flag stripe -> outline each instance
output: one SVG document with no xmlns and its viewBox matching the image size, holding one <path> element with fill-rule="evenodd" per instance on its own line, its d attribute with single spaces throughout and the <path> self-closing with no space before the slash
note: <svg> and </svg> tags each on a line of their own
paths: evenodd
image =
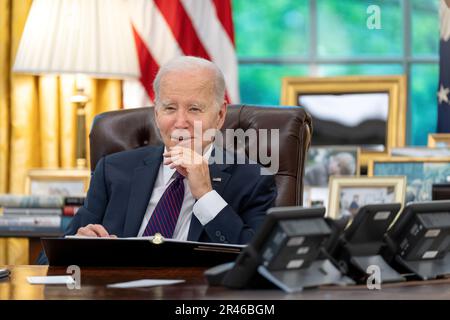
<svg viewBox="0 0 450 320">
<path fill-rule="evenodd" d="M 231 3 L 230 1 L 218 0 L 213 0 L 213 3 L 216 9 L 216 15 L 219 20 L 223 26 L 229 37 L 234 47 L 235 46 L 234 31 L 232 16 L 232 10 Z"/>
<path fill-rule="evenodd" d="M 130 2 L 130 13 L 134 28 L 140 36 L 140 38 L 145 45 L 145 48 L 148 52 L 147 57 L 152 57 L 157 71 L 160 65 L 164 64 L 174 57 L 182 55 L 182 52 L 170 29 L 161 13 L 152 0 L 137 0 Z M 152 104 L 154 99 L 149 97 L 154 95 L 152 85 L 155 74 L 153 76 L 141 82 L 130 80 L 124 81 L 124 103 L 126 107 L 134 107 L 148 105 Z M 144 74 L 149 71 L 143 67 L 140 74 Z M 139 96 L 144 90 L 147 94 L 143 97 Z"/>
<path fill-rule="evenodd" d="M 234 34 L 232 22 L 231 5 L 229 0 L 214 1 L 210 0 L 195 1 L 185 0 L 134 0 L 130 3 L 130 14 L 133 25 L 139 56 L 139 62 L 142 76 L 140 82 L 128 80 L 124 81 L 123 92 L 124 107 L 135 107 L 149 102 L 149 96 L 153 101 L 152 83 L 159 67 L 174 58 L 183 54 L 197 56 L 210 60 L 217 64 L 224 74 L 227 86 L 226 91 L 226 98 L 228 102 L 239 103 L 239 96 L 237 62 L 234 45 Z"/>
<path fill-rule="evenodd" d="M 154 58 L 158 65 L 162 65 L 175 57 L 183 54 L 168 24 L 158 8 L 152 0 L 141 0 L 145 5 L 136 5 L 132 12 L 132 20 L 136 28 L 151 54 Z M 134 3 L 139 4 L 140 2 L 138 0 L 131 2 Z"/>
<path fill-rule="evenodd" d="M 136 51 L 137 49 L 139 63 L 141 71 L 141 75 L 140 80 L 146 91 L 151 100 L 154 100 L 154 94 L 152 86 L 153 81 L 156 74 L 159 68 L 159 66 L 153 58 L 139 34 L 135 28 L 132 24 L 132 28 L 136 46 Z"/>
<path fill-rule="evenodd" d="M 198 0 L 182 0 L 182 3 L 193 24 L 202 43 L 213 60 L 223 72 L 227 85 L 227 101 L 238 101 L 239 93 L 237 85 L 232 85 L 236 83 L 237 75 L 237 62 L 234 47 L 217 17 L 213 3 L 210 1 L 199 2 Z"/>
<path fill-rule="evenodd" d="M 166 0 L 154 0 L 155 4 L 159 9 L 166 20 L 177 42 L 185 55 L 190 55 L 204 58 L 213 61 L 211 58 L 209 53 L 207 52 L 203 43 L 200 39 L 190 17 L 186 11 L 180 0 L 164 1 Z M 204 5 L 209 3 L 209 1 L 201 2 L 197 1 L 194 3 Z M 228 101 L 231 101 L 227 91 L 224 98 Z"/>
<path fill-rule="evenodd" d="M 172 31 L 174 36 L 185 55 L 192 55 L 204 58 L 210 60 L 210 58 L 198 36 L 194 27 L 184 8 L 181 4 L 179 0 L 165 1 L 167 0 L 155 0 L 155 3 L 165 18 Z"/>
</svg>

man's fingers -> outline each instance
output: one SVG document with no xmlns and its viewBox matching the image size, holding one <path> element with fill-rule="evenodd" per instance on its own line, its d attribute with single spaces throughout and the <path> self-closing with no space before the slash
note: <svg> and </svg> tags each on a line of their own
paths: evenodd
<svg viewBox="0 0 450 320">
<path fill-rule="evenodd" d="M 163 164 L 168 165 L 171 169 L 175 169 L 187 178 L 187 171 L 199 165 L 203 165 L 206 161 L 207 162 L 205 158 L 199 154 L 198 154 L 189 148 L 179 147 L 181 146 L 177 146 L 170 149 L 170 150 L 164 153 L 164 157 Z"/>
<path fill-rule="evenodd" d="M 93 231 L 86 227 L 82 227 L 80 228 L 79 228 L 76 235 L 81 236 L 93 237 L 97 237 L 97 234 Z"/>
<path fill-rule="evenodd" d="M 77 235 L 95 237 L 109 237 L 109 235 L 105 228 L 101 225 L 95 224 L 90 224 L 86 226 L 79 228 L 77 232 Z"/>
<path fill-rule="evenodd" d="M 163 156 L 166 157 L 171 157 L 177 155 L 181 155 L 183 154 L 185 150 L 189 150 L 191 149 L 180 147 L 172 147 L 171 149 L 163 153 Z"/>
<path fill-rule="evenodd" d="M 97 237 L 108 237 L 117 238 L 117 236 L 115 235 L 109 235 L 105 228 L 101 225 L 97 224 L 90 224 L 86 226 L 79 228 L 76 235 L 80 236 Z"/>
<path fill-rule="evenodd" d="M 182 146 L 176 145 L 178 146 L 174 146 L 170 148 L 169 152 L 180 153 L 184 151 L 185 150 L 189 150 L 191 149 Z"/>
<path fill-rule="evenodd" d="M 103 226 L 98 224 L 94 224 L 90 225 L 87 226 L 90 226 L 90 230 L 94 231 L 97 235 L 97 236 L 102 237 L 109 237 L 109 234 Z"/>
<path fill-rule="evenodd" d="M 174 146 L 176 147 L 172 147 L 169 151 L 163 153 L 164 159 L 164 164 L 168 165 L 176 160 L 180 158 L 182 158 L 185 160 L 184 164 L 201 164 L 204 160 L 203 156 L 199 154 L 192 150 L 193 149 L 178 146 Z"/>
</svg>

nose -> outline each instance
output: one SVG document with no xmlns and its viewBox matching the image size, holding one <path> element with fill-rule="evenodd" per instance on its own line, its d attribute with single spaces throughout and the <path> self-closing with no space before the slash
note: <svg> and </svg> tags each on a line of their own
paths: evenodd
<svg viewBox="0 0 450 320">
<path fill-rule="evenodd" d="M 184 129 L 189 127 L 188 116 L 186 111 L 181 108 L 180 108 L 176 114 L 175 125 L 174 123 L 175 128 L 180 129 Z"/>
</svg>

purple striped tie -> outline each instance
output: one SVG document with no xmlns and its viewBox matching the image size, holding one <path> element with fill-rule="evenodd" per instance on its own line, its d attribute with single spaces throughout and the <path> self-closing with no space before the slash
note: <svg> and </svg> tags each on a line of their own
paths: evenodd
<svg viewBox="0 0 450 320">
<path fill-rule="evenodd" d="M 183 182 L 184 176 L 176 172 L 175 175 L 175 179 L 168 187 L 163 194 L 156 206 L 143 234 L 143 236 L 152 236 L 156 233 L 160 233 L 166 238 L 172 238 L 173 234 L 182 205 L 184 197 L 184 184 Z"/>
</svg>

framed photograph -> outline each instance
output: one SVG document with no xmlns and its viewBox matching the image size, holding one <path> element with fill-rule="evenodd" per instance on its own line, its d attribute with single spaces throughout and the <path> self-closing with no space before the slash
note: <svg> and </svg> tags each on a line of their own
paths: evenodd
<svg viewBox="0 0 450 320">
<path fill-rule="evenodd" d="M 354 217 L 360 207 L 368 204 L 397 203 L 403 203 L 405 196 L 406 178 L 401 176 L 395 177 L 331 177 L 329 189 L 329 206 L 327 212 L 327 216 L 336 219 L 346 216 Z"/>
<path fill-rule="evenodd" d="M 405 157 L 400 157 L 390 158 L 385 158 L 373 159 L 369 161 L 368 170 L 368 175 L 377 177 L 382 176 L 397 176 L 401 175 L 406 177 L 406 184 L 405 203 L 417 201 L 428 201 L 432 200 L 432 185 L 438 183 L 446 183 L 450 182 L 450 157 L 440 158 L 427 158 Z"/>
<path fill-rule="evenodd" d="M 428 147 L 433 148 L 450 148 L 450 133 L 435 133 L 433 134 L 429 134 L 428 137 Z"/>
<path fill-rule="evenodd" d="M 298 105 L 304 107 L 312 116 L 314 123 L 314 133 L 312 137 L 312 145 L 356 145 L 361 147 L 361 165 L 367 165 L 368 159 L 375 155 L 386 154 L 391 147 L 400 147 L 405 145 L 406 111 L 406 77 L 402 75 L 393 75 L 391 76 L 354 76 L 332 77 L 287 77 L 282 79 L 281 105 Z"/>
<path fill-rule="evenodd" d="M 327 208 L 328 204 L 329 193 L 328 192 L 328 186 L 326 187 L 318 187 L 304 186 L 303 197 L 303 206 L 306 207 L 313 207 L 322 206 L 326 208 Z"/>
<path fill-rule="evenodd" d="M 305 165 L 304 186 L 328 187 L 329 179 L 331 175 L 342 176 L 355 176 L 359 175 L 359 166 L 360 148 L 353 146 L 323 146 L 319 147 L 311 147 L 308 151 L 307 160 Z"/>
<path fill-rule="evenodd" d="M 450 147 L 441 147 L 443 148 L 436 147 L 430 148 L 432 147 L 398 147 L 390 149 L 390 156 L 395 157 L 399 156 L 402 157 L 419 157 L 428 158 L 441 157 L 439 158 L 446 157 L 450 157 Z"/>
<path fill-rule="evenodd" d="M 90 177 L 90 171 L 81 169 L 33 169 L 28 172 L 25 183 L 25 193 L 33 195 L 50 195 L 73 196 L 85 196 L 89 185 Z"/>
</svg>

